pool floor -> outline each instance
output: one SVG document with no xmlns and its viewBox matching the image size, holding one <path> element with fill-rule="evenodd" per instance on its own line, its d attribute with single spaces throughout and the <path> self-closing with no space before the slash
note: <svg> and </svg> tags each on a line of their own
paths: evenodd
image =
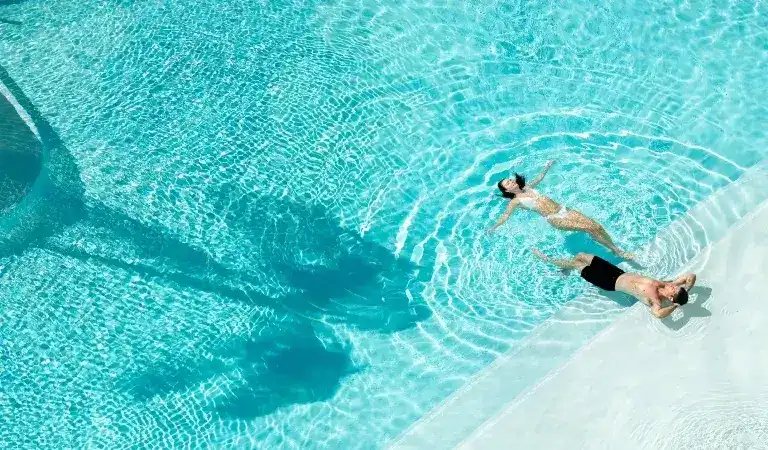
<svg viewBox="0 0 768 450">
<path fill-rule="evenodd" d="M 601 222 L 623 247 L 639 249 L 706 198 L 741 178 L 768 155 L 767 8 L 765 2 L 609 2 L 603 5 L 546 0 L 504 2 L 339 0 L 188 0 L 0 0 L 0 79 L 26 111 L 21 116 L 40 141 L 36 144 L 8 107 L 2 110 L 0 129 L 14 129 L 26 163 L 0 147 L 0 160 L 16 161 L 0 221 L 0 335 L 4 370 L 0 392 L 0 442 L 15 448 L 139 448 L 144 447 L 381 448 L 501 356 L 515 350 L 532 331 L 585 292 L 583 284 L 535 263 L 529 247 L 562 256 L 600 247 L 582 236 L 561 233 L 523 211 L 491 238 L 484 233 L 505 208 L 493 188 L 498 179 L 516 170 L 532 178 L 549 159 L 558 161 L 539 190 Z"/>
</svg>

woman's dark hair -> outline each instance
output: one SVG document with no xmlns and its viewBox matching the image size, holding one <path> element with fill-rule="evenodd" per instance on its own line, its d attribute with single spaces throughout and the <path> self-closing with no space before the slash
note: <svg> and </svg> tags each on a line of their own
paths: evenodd
<svg viewBox="0 0 768 450">
<path fill-rule="evenodd" d="M 515 173 L 514 179 L 520 190 L 525 189 L 526 181 L 525 177 L 519 174 Z"/>
<path fill-rule="evenodd" d="M 515 193 L 509 192 L 504 188 L 502 184 L 504 180 L 504 178 L 497 183 L 497 186 L 501 193 L 504 198 L 513 199 L 515 198 Z M 514 178 L 515 182 L 521 190 L 525 187 L 526 182 L 525 177 L 519 174 L 515 173 Z"/>
</svg>

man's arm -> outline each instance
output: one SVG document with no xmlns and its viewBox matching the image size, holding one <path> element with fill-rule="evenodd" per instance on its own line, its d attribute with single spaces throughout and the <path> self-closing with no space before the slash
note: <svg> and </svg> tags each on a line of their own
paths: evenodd
<svg viewBox="0 0 768 450">
<path fill-rule="evenodd" d="M 543 180 L 549 169 L 554 163 L 554 160 L 551 160 L 546 163 L 544 168 L 541 173 L 540 173 L 531 181 L 527 184 L 528 187 L 533 188 L 537 185 Z"/>
<path fill-rule="evenodd" d="M 652 313 L 656 318 L 662 319 L 667 317 L 680 305 L 673 303 L 672 305 L 665 307 L 661 308 L 658 304 L 652 307 Z"/>
<path fill-rule="evenodd" d="M 533 248 L 531 250 L 537 257 L 543 261 L 554 265 L 562 269 L 570 270 L 579 269 L 581 265 L 577 262 L 575 258 L 569 259 L 560 259 L 552 258 L 544 254 L 537 249 Z"/>
<path fill-rule="evenodd" d="M 515 199 L 511 199 L 505 211 L 500 218 L 496 224 L 495 224 L 487 230 L 488 235 L 494 231 L 494 230 L 504 224 L 510 217 L 513 212 L 519 204 L 519 200 Z"/>
<path fill-rule="evenodd" d="M 687 273 L 682 275 L 681 275 L 671 282 L 671 283 L 676 285 L 681 286 L 688 291 L 694 286 L 697 278 L 695 274 L 691 273 Z"/>
</svg>

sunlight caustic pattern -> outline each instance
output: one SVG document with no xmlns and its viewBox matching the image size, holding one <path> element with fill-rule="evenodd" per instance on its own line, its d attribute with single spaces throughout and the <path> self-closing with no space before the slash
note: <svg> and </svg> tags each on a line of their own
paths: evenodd
<svg viewBox="0 0 768 450">
<path fill-rule="evenodd" d="M 495 182 L 512 169 L 533 176 L 549 158 L 558 160 L 541 190 L 599 220 L 626 247 L 638 249 L 675 218 L 767 156 L 765 126 L 767 15 L 764 2 L 741 2 L 720 7 L 704 1 L 562 6 L 552 1 L 516 2 L 238 1 L 95 1 L 32 0 L 0 2 L 0 60 L 2 80 L 39 130 L 37 144 L 14 109 L 0 106 L 0 129 L 13 131 L 2 142 L 1 159 L 15 162 L 4 180 L 0 298 L 2 383 L 0 440 L 19 448 L 139 448 L 158 441 L 170 447 L 224 446 L 372 448 L 383 445 L 580 292 L 584 286 L 532 261 L 527 249 L 534 244 L 553 254 L 596 249 L 582 237 L 561 235 L 523 212 L 490 239 L 483 232 L 504 207 L 493 191 Z"/>
</svg>

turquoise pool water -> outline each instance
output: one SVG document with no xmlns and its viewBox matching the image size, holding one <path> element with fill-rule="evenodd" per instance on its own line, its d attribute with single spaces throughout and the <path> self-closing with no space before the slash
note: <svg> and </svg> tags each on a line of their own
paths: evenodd
<svg viewBox="0 0 768 450">
<path fill-rule="evenodd" d="M 0 105 L 4 170 L 0 294 L 0 441 L 12 448 L 141 448 L 148 447 L 379 448 L 581 291 L 585 285 L 534 263 L 526 249 L 534 244 L 555 255 L 595 248 L 588 241 L 554 232 L 540 220 L 522 212 L 490 239 L 482 233 L 504 208 L 492 187 L 511 168 L 533 176 L 548 158 L 558 161 L 541 190 L 601 221 L 625 248 L 639 248 L 677 216 L 766 157 L 768 14 L 765 3 L 676 2 L 589 4 L 548 2 L 355 2 L 0 0 L 0 60 L 2 85 L 19 102 Z M 21 126 L 20 107 L 38 134 Z"/>
</svg>

